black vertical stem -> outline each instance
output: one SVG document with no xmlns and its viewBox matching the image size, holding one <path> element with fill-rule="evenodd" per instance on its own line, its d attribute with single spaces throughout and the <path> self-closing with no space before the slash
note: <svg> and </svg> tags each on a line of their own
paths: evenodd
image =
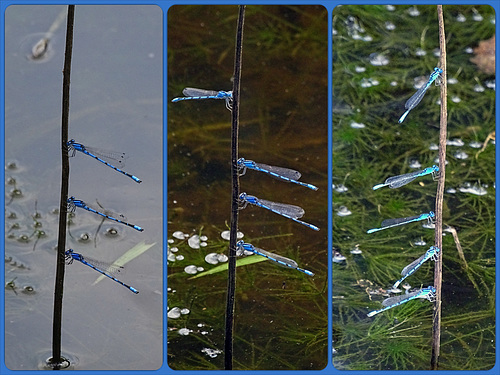
<svg viewBox="0 0 500 375">
<path fill-rule="evenodd" d="M 435 206 L 436 215 L 435 228 L 435 244 L 440 250 L 435 266 L 434 281 L 434 286 L 436 289 L 436 297 L 433 315 L 432 349 L 431 358 L 431 370 L 438 370 L 440 350 L 440 338 L 442 294 L 442 262 L 444 250 L 442 244 L 442 224 L 443 220 L 442 213 L 445 180 L 446 156 L 447 122 L 447 80 L 446 76 L 447 72 L 446 61 L 446 43 L 442 5 L 437 5 L 438 22 L 439 26 L 440 60 L 440 67 L 443 71 L 441 81 L 440 102 L 441 100 L 440 125 L 439 150 L 439 175 Z"/>
<path fill-rule="evenodd" d="M 70 96 L 70 80 L 73 37 L 73 30 L 75 5 L 68 5 L 66 44 L 63 79 L 62 115 L 61 134 L 62 164 L 61 187 L 59 217 L 59 229 L 57 251 L 56 273 L 54 299 L 53 326 L 52 355 L 50 362 L 54 369 L 59 369 L 63 360 L 61 357 L 61 339 L 62 309 L 63 291 L 65 264 L 66 227 L 67 219 L 67 204 L 69 180 L 69 165 L 67 145 L 68 139 L 69 112 Z"/>
<path fill-rule="evenodd" d="M 226 309 L 225 334 L 225 370 L 232 370 L 233 360 L 233 338 L 234 316 L 235 293 L 236 283 L 236 246 L 238 219 L 239 174 L 237 165 L 238 155 L 239 100 L 240 84 L 241 79 L 243 30 L 245 11 L 245 5 L 240 5 L 237 26 L 234 69 L 232 116 L 231 147 L 232 183 L 232 193 L 231 216 L 230 237 L 228 271 L 228 279 Z"/>
</svg>

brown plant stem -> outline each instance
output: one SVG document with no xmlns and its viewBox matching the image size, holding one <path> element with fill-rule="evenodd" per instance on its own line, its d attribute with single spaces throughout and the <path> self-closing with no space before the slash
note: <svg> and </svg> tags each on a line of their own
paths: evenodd
<svg viewBox="0 0 500 375">
<path fill-rule="evenodd" d="M 242 62 L 242 49 L 243 31 L 245 12 L 245 5 L 240 5 L 237 26 L 234 70 L 232 114 L 231 146 L 232 188 L 231 221 L 230 228 L 229 260 L 228 265 L 228 280 L 226 306 L 225 327 L 225 370 L 232 370 L 233 360 L 233 342 L 234 312 L 236 280 L 236 247 L 238 220 L 239 194 L 239 174 L 237 165 L 238 155 L 239 106 L 239 97 Z"/>
<path fill-rule="evenodd" d="M 438 370 L 440 350 L 442 289 L 442 261 L 443 257 L 442 236 L 443 231 L 442 228 L 443 219 L 442 214 L 445 180 L 446 156 L 447 122 L 447 96 L 446 43 L 442 5 L 437 5 L 437 9 L 439 29 L 440 59 L 440 67 L 443 71 L 441 79 L 441 84 L 440 99 L 441 103 L 440 122 L 439 151 L 439 176 L 437 188 L 435 207 L 436 214 L 435 227 L 435 244 L 441 251 L 439 252 L 438 259 L 435 264 L 434 283 L 436 290 L 436 297 L 433 314 L 432 342 L 431 365 L 432 370 Z"/>
</svg>

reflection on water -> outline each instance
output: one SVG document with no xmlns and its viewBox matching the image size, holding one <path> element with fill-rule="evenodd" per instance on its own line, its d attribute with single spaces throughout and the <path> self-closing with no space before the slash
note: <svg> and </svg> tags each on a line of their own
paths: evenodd
<svg viewBox="0 0 500 375">
<path fill-rule="evenodd" d="M 110 280 L 93 284 L 99 275 L 87 267 L 68 267 L 65 277 L 62 346 L 63 355 L 70 360 L 72 368 L 80 370 L 109 369 L 158 369 L 162 364 L 163 279 L 162 273 L 162 153 L 162 11 L 156 6 L 76 6 L 72 70 L 70 118 L 70 136 L 89 143 L 127 151 L 130 170 L 139 171 L 144 183 L 140 185 L 89 158 L 71 158 L 70 163 L 70 194 L 83 197 L 91 204 L 96 200 L 107 207 L 130 213 L 145 229 L 143 234 L 83 212 L 69 215 L 67 247 L 99 259 L 112 262 L 137 245 L 149 248 L 127 264 L 126 280 L 141 292 L 136 296 Z M 60 141 L 61 92 L 65 23 L 65 6 L 14 6 L 7 7 L 5 31 L 6 92 L 5 111 L 5 296 L 5 364 L 10 369 L 46 369 L 46 361 L 51 355 L 55 248 L 58 230 L 61 146 Z M 27 59 L 36 44 L 38 59 Z M 48 44 L 38 41 L 50 37 Z"/>
<path fill-rule="evenodd" d="M 415 92 L 421 77 L 427 82 L 429 72 L 438 65 L 439 50 L 436 6 L 346 6 L 335 8 L 333 16 L 333 149 L 334 153 L 333 232 L 333 365 L 340 370 L 428 370 L 431 356 L 432 305 L 424 301 L 411 301 L 383 312 L 372 318 L 367 318 L 367 312 L 381 309 L 386 298 L 433 284 L 435 262 L 427 262 L 405 280 L 401 289 L 393 288 L 394 282 L 405 274 L 405 267 L 420 257 L 434 242 L 435 232 L 414 224 L 388 229 L 376 234 L 366 234 L 366 229 L 378 227 L 382 218 L 408 217 L 435 209 L 436 182 L 427 176 L 402 184 L 415 171 L 437 164 L 439 135 L 439 90 L 430 87 L 420 104 L 413 109 L 403 124 L 397 124 L 406 102 Z M 494 34 L 494 12 L 491 7 L 443 6 L 447 39 L 448 129 L 446 176 L 442 227 L 454 227 L 443 234 L 443 282 L 441 346 L 439 368 L 443 370 L 488 370 L 495 364 L 495 149 L 488 141 L 488 135 L 495 127 L 495 91 L 474 89 L 478 84 L 484 88 L 492 79 L 470 62 L 472 47 Z M 396 182 L 397 188 L 372 189 L 383 181 Z M 485 140 L 488 145 L 483 153 L 477 154 L 477 149 Z"/>
<path fill-rule="evenodd" d="M 317 275 L 312 277 L 276 265 L 262 257 L 250 256 L 237 268 L 236 312 L 234 348 L 234 368 L 260 370 L 283 369 L 321 369 L 326 365 L 327 289 L 327 116 L 327 28 L 326 9 L 315 6 L 247 6 L 243 45 L 243 62 L 240 113 L 239 155 L 263 163 L 301 171 L 303 180 L 320 188 L 317 192 L 257 173 L 247 173 L 240 178 L 240 189 L 263 199 L 304 207 L 308 220 L 322 229 L 317 232 L 266 210 L 250 208 L 239 212 L 239 228 L 246 242 L 293 260 Z M 231 195 L 230 159 L 230 113 L 218 100 L 187 100 L 170 103 L 173 98 L 179 97 L 185 86 L 228 91 L 232 89 L 232 80 L 237 6 L 173 6 L 168 13 L 168 86 L 168 219 L 169 247 L 168 270 L 169 292 L 168 297 L 169 315 L 188 307 L 189 313 L 169 320 L 168 337 L 169 366 L 178 370 L 223 369 L 224 324 L 227 263 L 218 261 L 228 254 L 228 240 L 223 237 L 229 226 Z M 193 247 L 193 238 L 200 245 Z"/>
</svg>

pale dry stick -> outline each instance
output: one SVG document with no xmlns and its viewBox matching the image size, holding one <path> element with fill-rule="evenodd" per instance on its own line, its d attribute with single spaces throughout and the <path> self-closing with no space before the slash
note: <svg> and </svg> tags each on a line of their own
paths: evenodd
<svg viewBox="0 0 500 375">
<path fill-rule="evenodd" d="M 450 232 L 452 235 L 454 239 L 459 256 L 462 261 L 463 261 L 465 270 L 469 269 L 468 268 L 468 264 L 465 258 L 464 253 L 459 240 L 458 235 L 458 234 L 455 228 L 450 226 L 447 226 L 446 231 Z"/>
<path fill-rule="evenodd" d="M 438 23 L 439 27 L 440 67 L 443 71 L 441 80 L 440 103 L 441 101 L 440 122 L 439 151 L 439 164 L 440 170 L 437 188 L 435 208 L 436 213 L 435 224 L 435 245 L 441 250 L 435 263 L 434 286 L 436 290 L 433 317 L 433 322 L 431 364 L 431 370 L 437 370 L 439 361 L 440 349 L 441 319 L 441 307 L 442 301 L 441 297 L 442 291 L 442 262 L 444 250 L 442 244 L 442 225 L 443 219 L 442 215 L 445 181 L 446 157 L 447 121 L 447 81 L 446 77 L 447 73 L 446 58 L 446 40 L 444 26 L 443 9 L 442 5 L 437 5 Z"/>
<path fill-rule="evenodd" d="M 487 137 L 483 143 L 483 145 L 481 149 L 476 153 L 475 158 L 477 159 L 480 153 L 484 152 L 487 146 L 489 141 L 491 140 L 495 141 L 495 131 L 492 131 Z"/>
</svg>

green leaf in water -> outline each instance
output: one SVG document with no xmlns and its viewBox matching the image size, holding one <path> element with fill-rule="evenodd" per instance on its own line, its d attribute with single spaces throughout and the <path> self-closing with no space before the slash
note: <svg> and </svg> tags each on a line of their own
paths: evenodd
<svg viewBox="0 0 500 375">
<path fill-rule="evenodd" d="M 156 242 L 151 244 L 146 244 L 142 242 L 133 247 L 114 262 L 112 266 L 118 267 L 122 267 L 129 262 L 134 259 L 148 250 L 156 244 Z M 92 285 L 95 285 L 103 279 L 106 278 L 103 274 L 96 279 Z"/>
</svg>

